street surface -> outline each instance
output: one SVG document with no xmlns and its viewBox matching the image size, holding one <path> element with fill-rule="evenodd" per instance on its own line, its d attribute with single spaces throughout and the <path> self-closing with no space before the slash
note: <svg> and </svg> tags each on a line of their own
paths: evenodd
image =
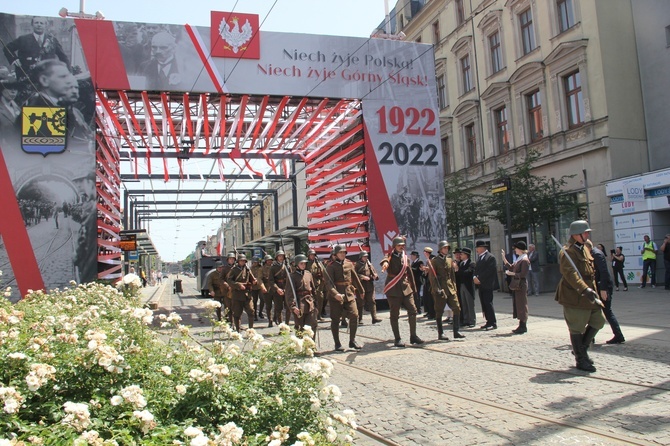
<svg viewBox="0 0 670 446">
<path fill-rule="evenodd" d="M 461 331 L 467 336 L 465 340 L 437 341 L 435 322 L 418 317 L 418 333 L 426 342 L 422 347 L 392 348 L 392 336 L 387 311 L 380 311 L 381 324 L 371 325 L 368 313 L 358 331 L 358 342 L 364 345 L 361 351 L 334 352 L 328 321 L 319 325 L 318 344 L 322 355 L 337 362 L 331 382 L 341 387 L 343 405 L 354 410 L 361 429 L 356 445 L 543 445 L 547 444 L 594 445 L 670 445 L 670 293 L 662 288 L 641 290 L 631 285 L 630 291 L 615 293 L 613 307 L 627 341 L 621 345 L 604 344 L 612 335 L 608 324 L 598 335 L 590 354 L 597 368 L 597 373 L 588 374 L 575 369 L 561 307 L 546 293 L 530 299 L 529 333 L 512 336 L 511 331 L 518 323 L 511 317 L 512 301 L 506 293 L 495 293 L 494 303 L 498 317 L 498 330 L 488 332 L 467 328 Z M 196 297 L 195 280 L 182 276 L 185 294 L 172 294 L 172 276 L 160 286 L 144 288 L 144 299 L 159 301 L 158 313 L 177 311 L 196 334 L 210 329 L 200 305 L 204 300 Z M 257 322 L 256 329 L 265 335 L 278 333 L 276 328 L 268 328 L 266 319 Z M 400 326 L 405 342 L 409 340 L 407 318 L 401 316 Z M 343 345 L 348 345 L 346 329 L 340 329 Z M 478 324 L 483 320 L 478 303 Z"/>
</svg>

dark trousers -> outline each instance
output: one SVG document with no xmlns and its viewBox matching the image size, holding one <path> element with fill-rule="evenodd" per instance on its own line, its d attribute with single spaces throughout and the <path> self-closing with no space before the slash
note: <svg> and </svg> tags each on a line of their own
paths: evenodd
<svg viewBox="0 0 670 446">
<path fill-rule="evenodd" d="M 430 288 L 429 286 L 424 285 L 423 290 L 423 302 L 426 315 L 430 317 L 435 317 L 434 303 Z"/>
<path fill-rule="evenodd" d="M 664 281 L 665 289 L 670 289 L 670 260 L 664 260 L 665 272 Z"/>
<path fill-rule="evenodd" d="M 647 259 L 643 261 L 643 266 L 642 285 L 646 285 L 647 277 L 648 271 L 649 273 L 650 281 L 651 285 L 656 286 L 656 259 Z"/>
<path fill-rule="evenodd" d="M 615 337 L 619 339 L 625 339 L 622 333 L 618 322 L 612 310 L 612 294 L 608 292 L 608 299 L 604 303 L 605 307 L 603 310 L 605 317 L 609 324 Z"/>
<path fill-rule="evenodd" d="M 628 287 L 623 268 L 613 268 L 614 282 L 616 287 L 618 288 L 619 286 L 619 277 L 621 278 L 621 282 L 626 289 Z"/>
<path fill-rule="evenodd" d="M 483 314 L 486 320 L 486 325 L 488 326 L 497 325 L 496 317 L 493 305 L 493 289 L 486 289 L 479 287 L 479 294 L 480 300 L 482 307 Z"/>
</svg>

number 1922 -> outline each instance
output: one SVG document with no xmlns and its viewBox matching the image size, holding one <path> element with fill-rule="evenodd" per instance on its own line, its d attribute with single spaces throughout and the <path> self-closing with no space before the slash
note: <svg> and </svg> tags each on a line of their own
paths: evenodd
<svg viewBox="0 0 670 446">
<path fill-rule="evenodd" d="M 376 112 L 379 116 L 379 134 L 388 134 L 391 127 L 391 134 L 399 134 L 404 132 L 408 135 L 434 136 L 436 132 L 435 126 L 436 116 L 432 109 L 426 108 L 421 110 L 411 107 L 404 110 L 400 107 L 394 106 L 387 110 L 386 106 L 382 106 Z M 379 162 L 380 164 L 417 165 L 435 166 L 439 164 L 435 159 L 438 153 L 437 148 L 434 144 L 429 144 L 424 147 L 420 144 L 415 143 L 408 146 L 401 142 L 394 146 L 388 142 L 382 142 L 377 150 L 385 152 Z M 427 152 L 427 158 L 424 160 L 424 152 Z"/>
</svg>

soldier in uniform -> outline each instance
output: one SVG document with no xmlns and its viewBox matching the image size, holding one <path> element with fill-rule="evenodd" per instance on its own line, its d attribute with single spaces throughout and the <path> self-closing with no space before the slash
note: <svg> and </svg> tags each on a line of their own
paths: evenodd
<svg viewBox="0 0 670 446">
<path fill-rule="evenodd" d="M 314 296 L 315 286 L 312 273 L 307 268 L 308 260 L 306 256 L 300 254 L 295 257 L 295 263 L 296 267 L 289 277 L 293 285 L 286 286 L 286 300 L 294 314 L 295 320 L 295 327 L 298 331 L 303 330 L 306 325 L 309 325 L 314 332 L 316 332 L 318 310 Z"/>
<path fill-rule="evenodd" d="M 404 306 L 407 312 L 410 331 L 410 344 L 422 344 L 425 342 L 419 338 L 416 333 L 416 323 L 417 311 L 414 304 L 411 271 L 408 258 L 405 252 L 405 239 L 402 237 L 397 237 L 393 239 L 393 251 L 380 262 L 382 272 L 387 272 L 384 290 L 390 307 L 390 321 L 394 336 L 394 346 L 401 348 L 405 346 L 400 337 L 399 322 L 400 307 Z"/>
<path fill-rule="evenodd" d="M 227 255 L 227 259 L 225 263 L 221 272 L 222 280 L 225 285 L 224 294 L 224 316 L 231 326 L 233 325 L 232 311 L 232 307 L 231 290 L 229 285 L 227 281 L 227 277 L 230 270 L 235 266 L 236 258 L 236 254 L 233 252 L 229 252 Z"/>
<path fill-rule="evenodd" d="M 263 285 L 262 294 L 262 298 L 265 303 L 265 308 L 268 319 L 268 328 L 273 327 L 273 297 L 270 291 L 271 287 L 270 282 L 270 272 L 273 261 L 272 256 L 266 254 L 263 260 L 263 264 L 261 270 L 261 278 Z"/>
<path fill-rule="evenodd" d="M 446 304 L 453 311 L 453 335 L 455 339 L 466 338 L 459 332 L 460 326 L 460 308 L 456 288 L 456 279 L 455 272 L 459 269 L 452 258 L 448 256 L 450 246 L 448 242 L 444 240 L 438 243 L 438 255 L 431 260 L 432 268 L 430 278 L 433 282 L 431 287 L 435 306 L 437 328 L 438 328 L 438 340 L 449 340 L 444 334 L 442 316 Z"/>
<path fill-rule="evenodd" d="M 362 283 L 364 291 L 363 301 L 365 306 L 367 306 L 371 314 L 372 322 L 373 324 L 380 323 L 381 319 L 377 318 L 377 314 L 375 296 L 375 290 L 374 281 L 378 280 L 378 276 L 373 266 L 369 260 L 369 255 L 366 251 L 362 251 L 359 255 L 359 259 L 356 264 L 356 271 Z M 362 317 L 362 312 L 359 315 L 359 322 Z"/>
<path fill-rule="evenodd" d="M 254 318 L 254 308 L 252 298 L 251 290 L 253 286 L 257 281 L 246 264 L 247 260 L 245 254 L 239 254 L 237 257 L 237 264 L 229 270 L 227 277 L 227 282 L 231 288 L 232 312 L 235 329 L 239 332 L 241 328 L 241 316 L 245 310 L 249 321 L 249 328 L 253 328 Z"/>
<path fill-rule="evenodd" d="M 273 321 L 278 324 L 282 322 L 282 311 L 284 308 L 285 289 L 287 276 L 284 264 L 285 260 L 285 252 L 280 250 L 275 253 L 275 260 L 271 266 L 269 273 L 269 285 L 268 290 L 272 296 L 274 306 Z M 288 324 L 291 321 L 287 320 Z"/>
<path fill-rule="evenodd" d="M 325 313 L 325 302 L 323 289 L 324 287 L 324 272 L 323 274 L 324 267 L 320 260 L 317 258 L 315 250 L 309 249 L 307 256 L 308 260 L 305 268 L 311 273 L 314 285 L 314 296 L 316 304 L 318 320 L 322 320 Z"/>
<path fill-rule="evenodd" d="M 222 275 L 224 264 L 220 261 L 215 261 L 215 269 L 209 272 L 206 278 L 206 287 L 209 291 L 209 295 L 215 300 L 221 303 L 221 307 L 217 308 L 216 311 L 218 321 L 222 321 L 222 308 L 224 304 L 224 298 L 225 290 L 227 290 L 227 285 Z"/>
<path fill-rule="evenodd" d="M 346 257 L 347 252 L 345 247 L 341 245 L 336 245 L 333 250 L 335 258 L 326 268 L 327 275 L 331 279 L 326 282 L 326 292 L 329 302 L 331 314 L 331 330 L 333 337 L 336 351 L 343 351 L 344 349 L 340 343 L 339 334 L 339 326 L 340 318 L 343 316 L 349 319 L 349 347 L 359 351 L 362 347 L 355 340 L 358 324 L 358 315 L 356 303 L 356 292 L 363 294 L 364 290 L 360 280 L 355 270 L 355 265 L 350 261 Z"/>
<path fill-rule="evenodd" d="M 584 220 L 572 221 L 570 228 L 570 238 L 559 254 L 559 264 L 562 277 L 558 285 L 554 299 L 563 306 L 564 317 L 570 333 L 570 337 L 577 369 L 595 373 L 596 369 L 588 355 L 587 351 L 597 332 L 604 326 L 605 320 L 596 288 L 594 260 L 587 242 L 589 238 L 591 230 L 588 223 Z"/>
<path fill-rule="evenodd" d="M 258 280 L 252 287 L 251 292 L 253 300 L 254 310 L 254 321 L 257 321 L 259 319 L 263 319 L 264 300 L 262 296 L 264 293 L 263 291 L 264 285 L 262 280 Z M 260 259 L 254 256 L 252 260 L 251 272 L 255 278 L 262 278 L 262 267 L 260 264 Z"/>
</svg>

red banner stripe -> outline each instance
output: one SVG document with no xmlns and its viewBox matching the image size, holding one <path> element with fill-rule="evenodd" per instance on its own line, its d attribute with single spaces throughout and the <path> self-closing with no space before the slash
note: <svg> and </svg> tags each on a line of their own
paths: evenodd
<svg viewBox="0 0 670 446">
<path fill-rule="evenodd" d="M 97 20 L 75 19 L 75 24 L 95 89 L 99 88 L 123 90 L 129 90 L 130 86 L 118 41 L 114 29 L 113 22 Z"/>
</svg>

